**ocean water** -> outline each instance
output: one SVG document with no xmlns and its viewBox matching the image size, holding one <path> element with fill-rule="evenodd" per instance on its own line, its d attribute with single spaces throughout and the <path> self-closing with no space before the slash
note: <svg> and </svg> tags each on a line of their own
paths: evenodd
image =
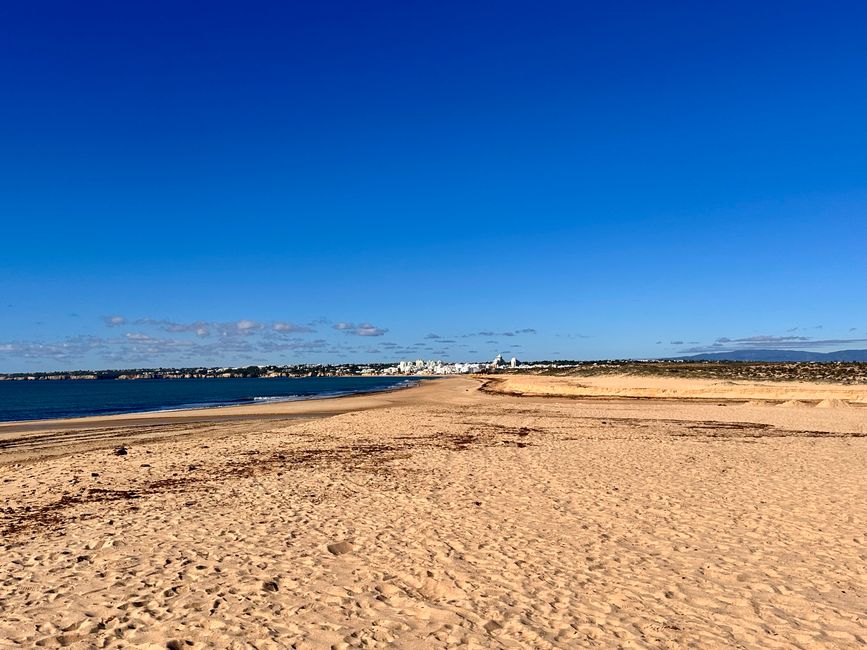
<svg viewBox="0 0 867 650">
<path fill-rule="evenodd" d="M 320 398 L 394 389 L 413 384 L 418 379 L 403 377 L 314 377 L 310 378 L 223 378 L 201 379 L 8 381 L 0 381 L 0 422 L 55 418 L 61 418 L 247 404 L 262 402 Z"/>
</svg>

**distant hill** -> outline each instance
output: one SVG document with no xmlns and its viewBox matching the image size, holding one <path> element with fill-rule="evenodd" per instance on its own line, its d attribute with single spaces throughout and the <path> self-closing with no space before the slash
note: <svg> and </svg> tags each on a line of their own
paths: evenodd
<svg viewBox="0 0 867 650">
<path fill-rule="evenodd" d="M 728 352 L 706 353 L 687 356 L 672 357 L 671 359 L 699 361 L 746 361 L 769 362 L 867 362 L 867 350 L 843 350 L 825 353 L 793 350 L 756 349 L 754 350 L 737 350 Z"/>
</svg>

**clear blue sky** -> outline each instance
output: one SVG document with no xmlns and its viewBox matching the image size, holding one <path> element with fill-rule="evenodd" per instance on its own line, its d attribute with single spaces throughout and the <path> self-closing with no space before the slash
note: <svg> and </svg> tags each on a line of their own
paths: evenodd
<svg viewBox="0 0 867 650">
<path fill-rule="evenodd" d="M 499 352 L 528 359 L 667 356 L 688 350 L 757 346 L 824 350 L 867 347 L 867 5 L 861 2 L 589 3 L 567 2 L 35 2 L 0 5 L 0 370 L 427 358 L 486 359 Z"/>
</svg>

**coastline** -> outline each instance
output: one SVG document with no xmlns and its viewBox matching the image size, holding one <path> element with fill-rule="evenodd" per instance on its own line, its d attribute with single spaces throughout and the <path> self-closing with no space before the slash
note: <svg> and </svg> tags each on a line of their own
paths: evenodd
<svg viewBox="0 0 867 650">
<path fill-rule="evenodd" d="M 500 376 L 468 375 L 419 380 L 414 385 L 342 396 L 209 407 L 0 423 L 0 464 L 147 441 L 154 442 L 206 435 L 269 423 L 275 426 L 370 410 L 419 406 L 459 400 L 462 392 L 505 403 L 515 400 L 532 406 L 573 402 L 589 414 L 605 412 L 612 418 L 645 418 L 650 421 L 700 418 L 710 421 L 745 421 L 792 430 L 805 430 L 823 433 L 867 434 L 867 387 L 833 386 L 803 382 L 732 382 L 707 379 L 679 379 L 604 375 L 599 377 L 566 378 L 525 375 Z M 849 401 L 832 397 L 847 397 Z"/>
<path fill-rule="evenodd" d="M 323 402 L 332 403 L 336 401 L 398 392 L 418 387 L 429 381 L 440 378 L 411 377 L 411 383 L 378 389 L 356 391 L 348 394 L 297 396 L 240 403 L 215 403 L 211 405 L 201 405 L 157 408 L 145 410 L 69 417 L 6 421 L 0 422 L 0 437 L 5 432 L 40 431 L 48 428 L 70 430 L 81 426 L 111 425 L 127 425 L 139 423 L 173 422 L 180 420 L 194 422 L 242 417 L 274 417 L 296 415 L 305 415 L 312 410 L 307 408 L 267 408 L 280 405 L 303 404 L 310 402 Z M 334 408 L 321 409 L 321 413 L 332 413 Z"/>
<path fill-rule="evenodd" d="M 343 396 L 291 401 L 251 403 L 239 405 L 165 411 L 149 411 L 134 413 L 0 423 L 0 465 L 34 459 L 104 448 L 145 441 L 154 442 L 193 436 L 212 435 L 230 427 L 252 426 L 266 422 L 277 424 L 319 419 L 352 412 L 411 405 L 437 400 L 439 394 L 450 392 L 451 382 L 459 382 L 468 390 L 474 389 L 480 382 L 466 377 L 451 377 L 420 381 L 410 386 Z"/>
</svg>

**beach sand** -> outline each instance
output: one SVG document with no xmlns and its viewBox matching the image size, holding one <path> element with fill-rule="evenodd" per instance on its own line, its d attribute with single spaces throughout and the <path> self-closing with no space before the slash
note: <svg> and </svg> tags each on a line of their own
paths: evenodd
<svg viewBox="0 0 867 650">
<path fill-rule="evenodd" d="M 853 648 L 867 644 L 867 389 L 823 384 L 789 385 L 622 377 L 540 378 L 449 378 L 388 394 L 206 411 L 0 426 L 0 647 L 217 648 L 479 647 L 510 648 L 632 647 Z"/>
</svg>

